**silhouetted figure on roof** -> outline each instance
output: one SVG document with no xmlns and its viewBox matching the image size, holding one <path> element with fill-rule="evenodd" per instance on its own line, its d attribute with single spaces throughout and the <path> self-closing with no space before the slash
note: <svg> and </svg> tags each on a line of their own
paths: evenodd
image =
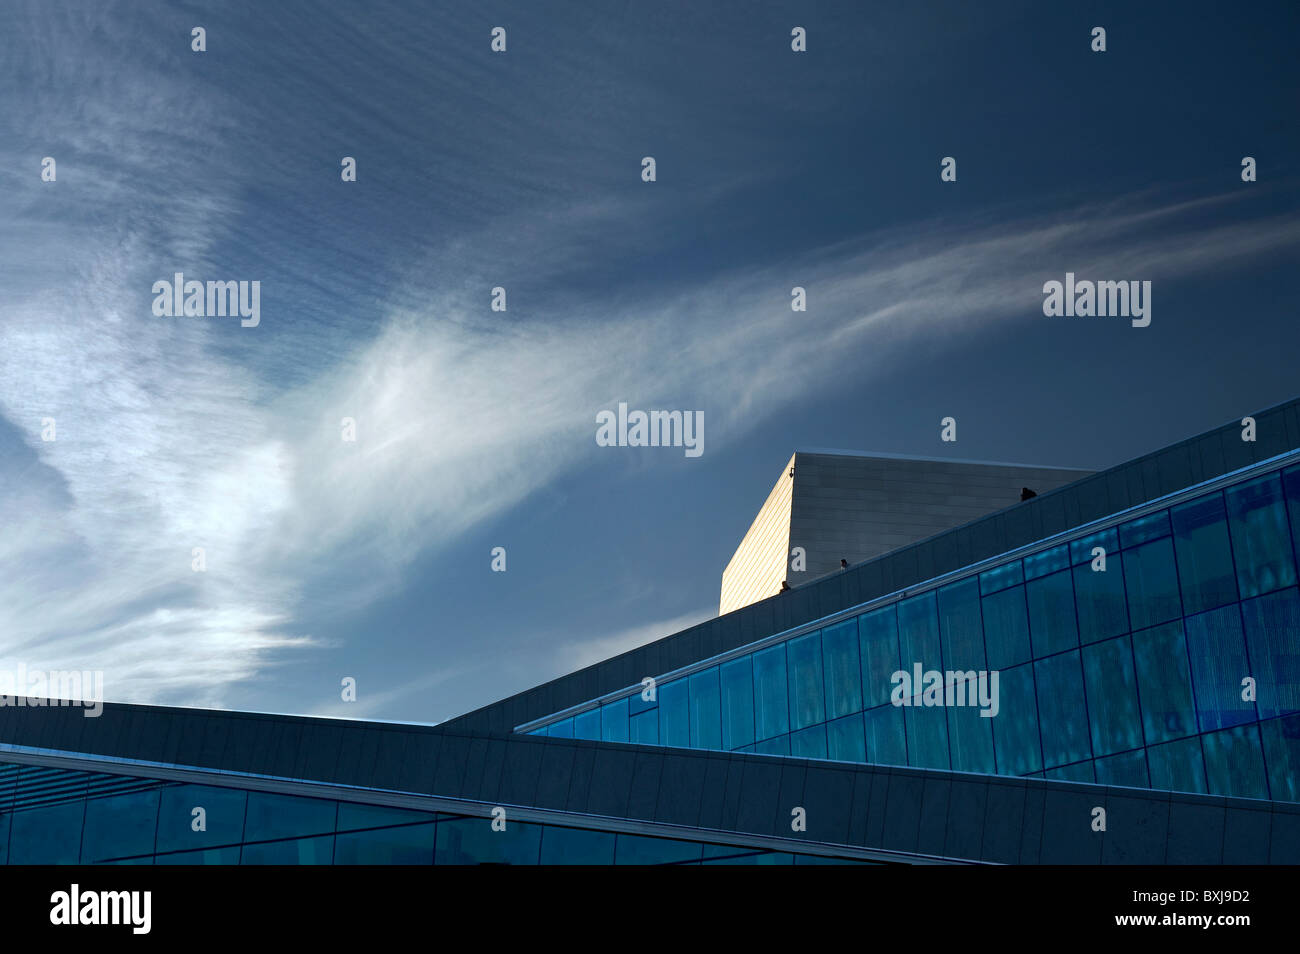
<svg viewBox="0 0 1300 954">
<path fill-rule="evenodd" d="M 1020 499 L 1022 502 L 1037 496 L 1036 492 L 1027 487 L 1022 487 L 1020 495 Z"/>
<path fill-rule="evenodd" d="M 788 581 L 783 580 L 781 586 L 781 592 L 785 592 L 790 590 L 790 587 Z"/>
<path fill-rule="evenodd" d="M 840 565 L 841 569 L 847 569 L 849 564 L 846 559 L 842 558 L 840 561 Z"/>
</svg>

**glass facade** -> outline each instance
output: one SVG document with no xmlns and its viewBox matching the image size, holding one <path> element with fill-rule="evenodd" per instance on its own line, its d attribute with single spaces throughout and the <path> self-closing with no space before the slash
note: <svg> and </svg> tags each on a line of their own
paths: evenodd
<svg viewBox="0 0 1300 954">
<path fill-rule="evenodd" d="M 832 857 L 508 820 L 504 831 L 493 831 L 491 818 L 419 811 L 218 786 L 137 779 L 151 790 L 72 798 L 56 803 L 15 807 L 12 798 L 0 811 L 0 859 L 9 864 L 345 865 L 616 864 L 655 865 L 706 864 L 836 864 L 869 863 L 855 858 Z M 0 771 L 16 773 L 17 788 L 38 784 L 47 790 L 85 788 L 86 773 L 0 763 Z"/>
<path fill-rule="evenodd" d="M 1300 541 L 1300 465 L 1263 473 L 1025 557 L 1015 559 L 680 678 L 659 683 L 656 700 L 623 700 L 531 730 L 536 734 L 593 739 L 617 737 L 645 743 L 1059 779 L 1286 801 L 1300 801 L 1300 601 L 1296 557 Z M 892 676 L 919 663 L 925 671 L 998 671 L 998 714 L 984 719 L 975 706 L 894 705 Z M 618 724 L 600 735 L 607 718 Z"/>
</svg>

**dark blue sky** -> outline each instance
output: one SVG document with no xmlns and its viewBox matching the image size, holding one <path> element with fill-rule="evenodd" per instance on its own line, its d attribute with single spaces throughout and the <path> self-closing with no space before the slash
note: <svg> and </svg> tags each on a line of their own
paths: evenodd
<svg viewBox="0 0 1300 954">
<path fill-rule="evenodd" d="M 0 151 L 0 666 L 102 669 L 108 699 L 440 721 L 715 613 L 722 569 L 793 449 L 813 446 L 1102 468 L 1297 394 L 1297 5 L 1148 4 L 544 3 L 192 4 L 16 2 L 2 13 Z M 1044 318 L 1042 284 L 1070 272 L 1096 280 L 1151 280 L 1153 322 Z M 595 446 L 595 413 L 623 401 L 632 407 L 704 411 L 706 452 Z M 151 285 L 181 269 L 189 278 L 261 281 L 261 323 L 153 316 Z M 939 419 L 958 417 L 958 443 L 939 442 Z M 357 678 L 358 703 L 339 701 L 342 677 Z M 793 285 L 808 288 L 808 312 L 790 311 Z M 489 571 L 492 547 L 507 547 L 507 573 Z M 808 52 L 790 51 L 791 27 L 807 28 Z M 1257 158 L 1259 181 L 1240 181 L 1242 156 Z M 957 182 L 940 182 L 941 157 L 957 158 Z M 340 181 L 341 157 L 357 158 L 357 182 Z M 507 52 L 490 51 L 492 27 L 507 28 Z M 191 27 L 207 29 L 207 52 L 190 50 Z M 640 180 L 642 156 L 656 157 L 657 182 Z M 496 285 L 507 288 L 508 312 L 488 307 Z M 1092 27 L 1107 29 L 1107 52 L 1090 50 Z M 341 418 L 357 420 L 357 442 L 340 440 Z M 57 181 L 40 181 L 44 156 L 57 159 Z M 205 548 L 207 572 L 192 572 L 192 548 Z M 57 440 L 42 440 L 43 418 L 57 421 Z"/>
</svg>

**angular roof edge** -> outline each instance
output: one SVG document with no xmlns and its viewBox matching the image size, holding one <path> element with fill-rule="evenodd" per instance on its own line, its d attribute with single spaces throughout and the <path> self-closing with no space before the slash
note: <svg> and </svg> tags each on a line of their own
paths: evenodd
<svg viewBox="0 0 1300 954">
<path fill-rule="evenodd" d="M 1046 470 L 1090 474 L 1096 472 L 1096 468 L 1060 466 L 1017 462 L 994 461 L 947 457 L 940 457 L 880 452 L 871 452 L 829 448 L 800 447 L 795 449 L 795 456 L 803 454 L 820 456 L 843 457 L 862 459 L 878 459 L 898 461 L 908 461 L 1011 468 L 1030 470 Z"/>
</svg>

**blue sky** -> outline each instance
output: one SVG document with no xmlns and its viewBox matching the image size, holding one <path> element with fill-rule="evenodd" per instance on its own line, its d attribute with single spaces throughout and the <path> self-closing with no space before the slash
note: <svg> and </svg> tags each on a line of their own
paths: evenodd
<svg viewBox="0 0 1300 954">
<path fill-rule="evenodd" d="M 713 615 L 722 569 L 793 449 L 813 446 L 1101 468 L 1295 396 L 1299 242 L 1296 5 L 1118 4 L 556 3 L 185 4 L 18 2 L 0 17 L 0 667 L 102 669 L 107 699 L 419 721 L 442 720 Z M 1097 279 L 1152 280 L 1152 324 L 1044 318 L 1042 284 L 1070 272 Z M 595 413 L 617 405 L 705 411 L 705 453 L 595 445 Z M 261 323 L 153 316 L 151 284 L 178 271 L 197 279 L 261 281 Z M 939 418 L 958 418 L 958 443 L 939 442 Z M 791 27 L 807 28 L 808 53 L 790 52 Z M 1241 157 L 1258 159 L 1259 182 L 1241 182 Z M 808 288 L 808 312 L 790 311 L 793 285 Z M 490 572 L 492 547 L 507 547 L 507 573 Z M 358 181 L 340 181 L 341 157 L 357 157 Z M 958 181 L 940 182 L 941 157 L 957 158 Z M 490 51 L 491 27 L 507 28 L 507 53 Z M 191 27 L 207 29 L 207 52 L 190 51 Z M 357 679 L 358 702 L 340 701 L 342 677 Z M 656 157 L 657 182 L 641 182 L 641 157 Z M 1107 52 L 1090 51 L 1090 30 L 1107 28 Z M 508 312 L 489 309 L 495 285 L 507 288 Z M 356 418 L 357 442 L 339 439 L 344 416 Z M 40 181 L 44 156 L 57 159 L 57 181 Z M 207 572 L 191 571 L 194 546 L 206 548 Z M 56 419 L 57 440 L 41 440 L 44 417 Z"/>
</svg>

